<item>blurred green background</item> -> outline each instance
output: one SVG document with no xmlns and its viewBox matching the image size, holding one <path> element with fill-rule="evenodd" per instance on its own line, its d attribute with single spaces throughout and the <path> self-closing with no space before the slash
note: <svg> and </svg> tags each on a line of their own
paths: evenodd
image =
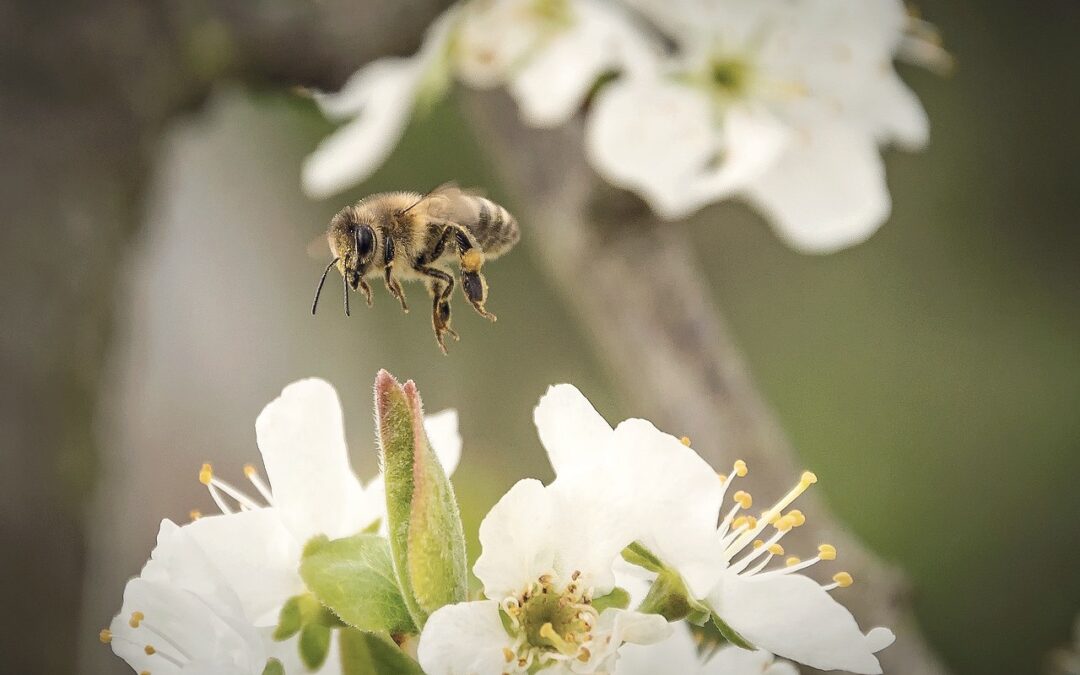
<svg viewBox="0 0 1080 675">
<path fill-rule="evenodd" d="M 712 207 L 685 224 L 695 240 L 718 304 L 726 314 L 760 384 L 833 507 L 872 548 L 910 572 L 919 617 L 932 643 L 957 673 L 1038 673 L 1048 650 L 1066 641 L 1080 604 L 1080 414 L 1080 191 L 1076 186 L 1080 109 L 1076 88 L 1078 16 L 1073 3 L 1010 4 L 955 0 L 924 4 L 922 13 L 941 27 L 959 68 L 945 80 L 907 67 L 902 71 L 929 109 L 933 139 L 926 153 L 886 153 L 894 206 L 892 219 L 866 244 L 829 257 L 804 257 L 785 248 L 758 217 L 737 203 Z M 341 390 L 354 463 L 365 477 L 375 473 L 370 387 L 378 367 L 418 382 L 428 409 L 459 408 L 466 451 L 455 479 L 471 533 L 492 503 L 520 476 L 551 476 L 531 424 L 531 408 L 550 382 L 575 382 L 611 420 L 649 415 L 619 400 L 584 335 L 532 261 L 529 239 L 545 235 L 527 226 L 521 248 L 488 267 L 495 326 L 456 303 L 455 326 L 463 337 L 444 358 L 435 346 L 419 285 L 405 288 L 418 309 L 405 317 L 379 287 L 374 308 L 340 316 L 338 289 L 331 284 L 316 319 L 306 313 L 322 263 L 303 253 L 334 212 L 349 200 L 381 189 L 422 189 L 452 178 L 504 199 L 478 138 L 472 137 L 452 101 L 413 124 L 394 156 L 372 180 L 337 199 L 311 204 L 299 192 L 299 162 L 331 128 L 308 101 L 276 92 L 223 89 L 206 108 L 172 129 L 157 171 L 153 200 L 120 297 L 121 324 L 110 358 L 110 385 L 100 413 L 101 481 L 96 500 L 85 613 L 83 672 L 122 672 L 126 669 L 92 638 L 119 605 L 124 580 L 140 569 L 162 516 L 184 521 L 189 508 L 213 509 L 195 478 L 200 461 L 214 460 L 221 474 L 239 481 L 241 464 L 257 459 L 252 426 L 259 409 L 292 379 L 320 374 Z"/>
</svg>

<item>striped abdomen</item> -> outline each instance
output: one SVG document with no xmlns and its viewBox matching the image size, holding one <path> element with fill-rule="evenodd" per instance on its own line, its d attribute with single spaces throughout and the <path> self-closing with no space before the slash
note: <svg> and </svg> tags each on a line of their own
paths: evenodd
<svg viewBox="0 0 1080 675">
<path fill-rule="evenodd" d="M 520 233 L 516 219 L 503 207 L 492 201 L 482 197 L 469 195 L 467 198 L 473 218 L 460 223 L 471 231 L 487 257 L 494 258 L 509 250 L 520 240 Z"/>
</svg>

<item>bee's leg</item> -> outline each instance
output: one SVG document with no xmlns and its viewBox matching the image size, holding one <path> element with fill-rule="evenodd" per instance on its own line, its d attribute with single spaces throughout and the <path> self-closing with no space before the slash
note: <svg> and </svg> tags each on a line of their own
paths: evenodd
<svg viewBox="0 0 1080 675">
<path fill-rule="evenodd" d="M 393 270 L 392 266 L 386 266 L 384 276 L 385 282 L 388 292 L 398 300 L 404 312 L 408 314 L 409 310 L 403 290 L 399 282 L 393 275 Z"/>
<path fill-rule="evenodd" d="M 417 266 L 415 270 L 427 276 L 426 284 L 432 297 L 432 323 L 436 338 L 440 348 L 445 355 L 446 351 L 443 335 L 448 334 L 456 340 L 460 337 L 450 326 L 451 313 L 449 299 L 454 283 L 453 277 L 439 269 L 423 266 Z"/>
<path fill-rule="evenodd" d="M 365 297 L 366 303 L 369 308 L 373 306 L 373 300 L 372 291 L 370 287 L 365 280 L 361 278 L 358 285 L 359 288 Z"/>
<path fill-rule="evenodd" d="M 471 232 L 465 228 L 455 224 L 450 226 L 455 230 L 455 241 L 460 256 L 461 282 L 466 297 L 479 314 L 492 321 L 496 321 L 496 316 L 485 309 L 488 290 L 486 279 L 480 270 L 485 261 L 484 253 Z"/>
</svg>

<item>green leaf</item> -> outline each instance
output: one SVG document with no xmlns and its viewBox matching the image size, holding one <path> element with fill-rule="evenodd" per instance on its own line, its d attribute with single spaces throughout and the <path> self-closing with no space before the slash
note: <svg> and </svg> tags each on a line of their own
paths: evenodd
<svg viewBox="0 0 1080 675">
<path fill-rule="evenodd" d="M 285 671 L 281 662 L 274 658 L 269 658 L 262 672 L 262 675 L 285 675 Z"/>
<path fill-rule="evenodd" d="M 353 629 L 344 629 L 340 635 L 340 655 L 343 675 L 424 675 L 420 665 L 407 655 L 393 642 L 378 635 Z"/>
<path fill-rule="evenodd" d="M 304 624 L 300 632 L 299 647 L 301 658 L 308 670 L 314 671 L 319 669 L 326 660 L 330 646 L 331 630 L 328 626 L 315 622 Z"/>
<path fill-rule="evenodd" d="M 307 546 L 300 567 L 300 575 L 311 592 L 346 624 L 363 630 L 386 631 L 393 633 L 416 633 L 417 629 L 401 595 L 392 563 L 389 545 L 385 538 L 373 534 L 361 534 L 351 537 L 324 542 L 316 547 Z"/>
<path fill-rule="evenodd" d="M 598 612 L 603 612 L 606 608 L 626 609 L 630 601 L 630 595 L 625 589 L 618 587 L 614 587 L 610 593 L 604 596 L 593 599 L 592 604 L 593 608 Z"/>
<path fill-rule="evenodd" d="M 732 644 L 743 649 L 750 650 L 754 650 L 757 648 L 728 625 L 714 613 L 712 617 L 712 623 L 726 640 Z"/>
<path fill-rule="evenodd" d="M 402 387 L 387 371 L 380 371 L 376 381 L 375 392 L 380 448 L 386 493 L 389 540 L 395 572 L 406 604 L 416 626 L 421 628 L 429 615 L 442 606 L 467 600 L 467 569 L 463 528 L 453 489 L 428 441 L 423 425 L 422 404 L 415 386 L 410 380 Z"/>
</svg>

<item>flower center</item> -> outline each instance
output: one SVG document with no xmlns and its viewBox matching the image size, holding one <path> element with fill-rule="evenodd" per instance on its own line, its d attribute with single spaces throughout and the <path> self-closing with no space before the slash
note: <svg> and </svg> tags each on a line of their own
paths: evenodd
<svg viewBox="0 0 1080 675">
<path fill-rule="evenodd" d="M 735 58 L 723 58 L 713 60 L 709 67 L 709 75 L 712 85 L 721 93 L 728 96 L 736 96 L 745 91 L 749 76 L 749 66 L 745 61 Z"/>
<path fill-rule="evenodd" d="M 600 614 L 592 606 L 591 591 L 583 589 L 578 580 L 580 574 L 574 571 L 570 583 L 560 589 L 552 575 L 543 575 L 521 594 L 507 598 L 500 604 L 508 620 L 510 633 L 515 636 L 514 649 L 507 649 L 506 662 L 525 670 L 534 664 L 575 659 L 587 662 L 591 656 L 589 646 L 593 639 L 592 631 Z"/>
</svg>

